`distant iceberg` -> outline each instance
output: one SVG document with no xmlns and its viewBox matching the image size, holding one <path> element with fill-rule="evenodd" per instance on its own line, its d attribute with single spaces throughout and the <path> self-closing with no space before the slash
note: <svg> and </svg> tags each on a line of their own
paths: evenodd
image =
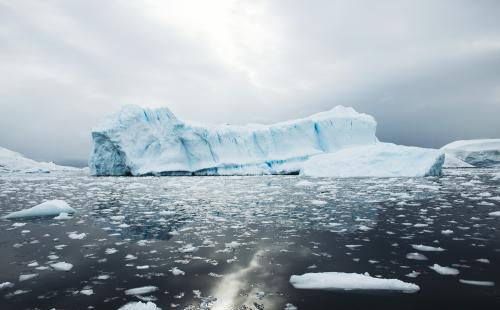
<svg viewBox="0 0 500 310">
<path fill-rule="evenodd" d="M 21 154 L 2 147 L 0 147 L 0 173 L 10 173 L 14 172 L 23 173 L 49 173 L 55 171 L 78 171 L 82 169 L 70 167 L 57 165 L 51 162 L 38 162 L 28 158 Z"/>
<path fill-rule="evenodd" d="M 378 143 L 375 135 L 376 121 L 370 115 L 358 113 L 352 108 L 338 106 L 329 111 L 316 114 L 306 118 L 269 125 L 252 124 L 243 126 L 225 125 L 213 125 L 179 121 L 167 108 L 145 109 L 135 106 L 125 106 L 120 112 L 109 117 L 92 132 L 94 147 L 89 164 L 92 175 L 218 175 L 276 174 L 299 173 L 300 163 L 315 155 L 337 151 L 347 146 Z"/>
<path fill-rule="evenodd" d="M 470 165 L 477 167 L 500 167 L 500 139 L 475 139 L 471 140 L 463 140 L 455 141 L 446 145 L 441 148 L 446 154 L 446 157 L 456 158 Z"/>
<path fill-rule="evenodd" d="M 417 176 L 440 175 L 444 158 L 441 151 L 380 143 L 375 135 L 377 123 L 372 116 L 357 112 L 352 108 L 340 106 L 305 118 L 269 125 L 251 124 L 242 126 L 228 125 L 214 125 L 180 121 L 168 108 L 146 109 L 135 106 L 125 106 L 121 111 L 108 117 L 92 131 L 92 137 L 94 146 L 89 163 L 90 171 L 94 175 L 242 175 L 283 174 L 298 174 L 330 176 Z M 354 155 L 350 160 L 342 159 L 343 154 Z"/>
</svg>

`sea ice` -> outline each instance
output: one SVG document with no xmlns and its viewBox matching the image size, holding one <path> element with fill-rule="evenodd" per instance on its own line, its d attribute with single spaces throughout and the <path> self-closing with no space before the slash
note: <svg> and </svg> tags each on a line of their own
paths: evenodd
<svg viewBox="0 0 500 310">
<path fill-rule="evenodd" d="M 138 301 L 140 302 L 131 302 L 119 308 L 118 310 L 162 310 L 154 303 L 149 301 L 145 303 Z"/>
<path fill-rule="evenodd" d="M 413 283 L 409 283 L 396 279 L 391 279 L 375 278 L 366 273 L 364 274 L 336 272 L 326 272 L 322 273 L 308 273 L 301 275 L 291 275 L 290 282 L 296 289 L 321 289 L 328 290 L 332 289 L 349 290 L 384 290 L 399 291 L 411 293 L 419 291 L 420 287 Z"/>
<path fill-rule="evenodd" d="M 154 292 L 158 290 L 158 287 L 154 286 L 146 286 L 142 287 L 135 288 L 129 289 L 128 288 L 125 292 L 126 295 L 141 295 L 150 293 Z"/>
<path fill-rule="evenodd" d="M 435 247 L 423 245 L 419 244 L 421 245 L 411 245 L 415 250 L 424 251 L 438 251 L 436 252 L 444 251 L 444 249 L 440 247 Z"/>
<path fill-rule="evenodd" d="M 455 275 L 459 274 L 459 270 L 454 268 L 443 266 L 437 265 L 439 264 L 433 264 L 435 265 L 428 267 L 431 269 L 442 275 Z"/>
<path fill-rule="evenodd" d="M 34 217 L 38 217 L 51 216 L 58 215 L 63 212 L 70 213 L 74 213 L 77 211 L 69 206 L 65 201 L 61 200 L 51 200 L 42 203 L 31 208 L 19 211 L 13 212 L 3 217 L 5 219 L 27 218 Z"/>
<path fill-rule="evenodd" d="M 68 271 L 72 269 L 73 267 L 73 265 L 69 263 L 63 262 L 57 262 L 49 265 L 56 270 L 61 271 Z"/>
</svg>

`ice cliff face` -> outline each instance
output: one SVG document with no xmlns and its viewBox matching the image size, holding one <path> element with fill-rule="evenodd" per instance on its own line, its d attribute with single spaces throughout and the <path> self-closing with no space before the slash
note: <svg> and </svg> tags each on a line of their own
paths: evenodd
<svg viewBox="0 0 500 310">
<path fill-rule="evenodd" d="M 450 143 L 441 148 L 446 154 L 446 156 L 454 157 L 476 167 L 500 167 L 500 139 L 475 139 L 471 140 L 461 140 Z"/>
<path fill-rule="evenodd" d="M 178 175 L 275 174 L 298 173 L 301 163 L 314 155 L 334 152 L 347 146 L 371 144 L 377 143 L 376 132 L 376 121 L 370 115 L 358 113 L 354 109 L 338 106 L 329 111 L 316 114 L 306 118 L 269 125 L 254 124 L 242 126 L 201 124 L 181 121 L 166 108 L 152 109 L 145 109 L 135 106 L 125 106 L 120 112 L 109 117 L 93 130 L 92 135 L 94 146 L 89 165 L 93 175 Z"/>
</svg>

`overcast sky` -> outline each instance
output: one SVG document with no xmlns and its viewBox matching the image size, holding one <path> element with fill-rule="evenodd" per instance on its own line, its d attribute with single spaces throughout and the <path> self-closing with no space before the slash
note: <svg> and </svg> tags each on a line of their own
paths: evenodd
<svg viewBox="0 0 500 310">
<path fill-rule="evenodd" d="M 150 107 L 168 106 L 180 119 L 239 124 L 249 122 L 269 123 L 306 116 L 342 104 L 373 115 L 378 121 L 378 136 L 380 140 L 410 145 L 437 147 L 457 139 L 492 137 L 500 138 L 500 1 L 469 0 L 365 1 L 250 0 L 114 1 L 96 0 L 74 1 L 0 0 L 0 145 L 40 160 L 87 159 L 91 149 L 90 131 L 102 116 L 118 110 L 124 103 Z"/>
</svg>

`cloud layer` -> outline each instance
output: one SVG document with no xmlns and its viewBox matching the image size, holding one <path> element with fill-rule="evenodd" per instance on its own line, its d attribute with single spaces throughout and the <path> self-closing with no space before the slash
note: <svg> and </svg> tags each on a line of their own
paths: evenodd
<svg viewBox="0 0 500 310">
<path fill-rule="evenodd" d="M 424 1 L 296 1 L 292 0 L 270 1 L 201 0 L 169 1 L 0 1 L 0 65 L 3 73 L 0 77 L 0 145 L 22 152 L 31 157 L 47 160 L 86 159 L 91 147 L 90 130 L 103 115 L 117 110 L 122 104 L 137 104 L 150 107 L 167 106 L 180 118 L 200 121 L 235 123 L 258 122 L 267 123 L 305 116 L 341 104 L 355 107 L 359 111 L 373 114 L 378 121 L 378 135 L 381 140 L 436 148 L 454 139 L 500 137 L 500 1 Z"/>
</svg>

